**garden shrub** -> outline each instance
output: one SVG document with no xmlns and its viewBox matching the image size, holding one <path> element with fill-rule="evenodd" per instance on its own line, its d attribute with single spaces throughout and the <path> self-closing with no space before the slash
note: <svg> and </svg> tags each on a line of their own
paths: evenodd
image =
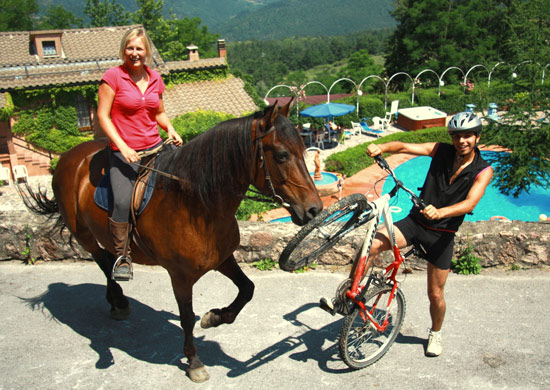
<svg viewBox="0 0 550 390">
<path fill-rule="evenodd" d="M 78 126 L 78 120 L 77 115 L 76 108 L 72 106 L 60 106 L 55 109 L 54 114 L 54 120 L 55 128 L 59 129 L 67 134 L 75 136 L 79 136 L 80 134 Z"/>
<path fill-rule="evenodd" d="M 392 134 L 345 150 L 331 155 L 325 161 L 325 170 L 332 172 L 336 172 L 344 174 L 349 177 L 374 163 L 373 159 L 366 155 L 366 148 L 368 144 L 373 143 L 379 144 L 394 141 L 400 141 L 410 143 L 439 142 L 452 143 L 451 139 L 445 127 L 437 127 L 435 128 L 424 129 L 412 132 L 401 132 Z"/>
<path fill-rule="evenodd" d="M 375 96 L 370 95 L 368 96 L 361 96 L 359 100 L 359 112 L 362 113 L 362 116 L 371 118 L 375 116 L 383 117 L 385 115 L 384 102 L 380 98 Z"/>
<path fill-rule="evenodd" d="M 175 118 L 171 121 L 175 129 L 182 138 L 184 143 L 198 135 L 213 127 L 220 122 L 234 118 L 234 116 L 230 114 L 211 111 L 202 111 L 198 111 L 192 112 L 181 115 Z M 161 136 L 166 137 L 166 133 L 161 130 Z"/>
</svg>

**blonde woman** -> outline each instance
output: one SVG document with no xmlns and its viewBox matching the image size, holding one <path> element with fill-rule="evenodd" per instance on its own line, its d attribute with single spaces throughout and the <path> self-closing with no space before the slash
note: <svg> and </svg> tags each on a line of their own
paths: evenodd
<svg viewBox="0 0 550 390">
<path fill-rule="evenodd" d="M 110 178 L 113 194 L 114 206 L 109 218 L 109 227 L 113 238 L 116 260 L 113 270 L 113 280 L 129 280 L 133 278 L 128 246 L 130 202 L 133 183 L 136 177 L 138 166 L 134 164 L 140 161 L 137 152 L 154 148 L 162 142 L 158 130 L 159 126 L 167 132 L 169 138 L 173 139 L 176 145 L 182 145 L 182 140 L 173 127 L 164 109 L 163 96 L 165 85 L 159 73 L 145 65 L 152 60 L 151 41 L 142 27 L 128 30 L 122 38 L 119 55 L 124 64 L 106 71 L 100 83 L 98 94 L 98 112 L 99 124 L 110 140 Z"/>
</svg>

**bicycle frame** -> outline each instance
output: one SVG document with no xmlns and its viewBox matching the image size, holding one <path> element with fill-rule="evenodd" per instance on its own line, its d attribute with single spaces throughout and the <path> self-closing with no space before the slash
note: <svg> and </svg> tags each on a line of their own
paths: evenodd
<svg viewBox="0 0 550 390">
<path fill-rule="evenodd" d="M 367 222 L 367 230 L 358 261 L 351 288 L 346 294 L 349 299 L 361 308 L 361 316 L 365 322 L 368 320 L 375 326 L 378 331 L 384 331 L 388 323 L 387 317 L 389 312 L 387 314 L 383 324 L 379 324 L 370 313 L 376 310 L 377 301 L 369 313 L 362 300 L 362 292 L 367 290 L 368 284 L 360 286 L 368 259 L 368 255 L 382 217 L 389 236 L 390 242 L 393 249 L 394 261 L 384 269 L 382 275 L 385 280 L 391 281 L 392 289 L 388 302 L 388 307 L 391 305 L 397 288 L 397 282 L 395 278 L 399 268 L 404 259 L 397 245 L 394 230 L 393 220 L 389 202 L 399 188 L 396 186 L 392 191 L 369 203 L 372 208 L 375 217 Z"/>
</svg>

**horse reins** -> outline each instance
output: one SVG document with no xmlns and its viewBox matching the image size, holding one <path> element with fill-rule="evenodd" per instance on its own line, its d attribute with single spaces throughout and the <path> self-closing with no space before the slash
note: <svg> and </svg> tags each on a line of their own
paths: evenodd
<svg viewBox="0 0 550 390">
<path fill-rule="evenodd" d="M 290 207 L 290 204 L 284 201 L 282 197 L 276 193 L 269 170 L 265 161 L 265 155 L 262 142 L 262 139 L 275 129 L 273 128 L 261 136 L 256 136 L 257 128 L 257 119 L 253 119 L 252 127 L 254 131 L 254 142 L 256 155 L 259 154 L 260 167 L 263 168 L 265 180 L 269 190 L 272 194 L 271 196 L 275 202 L 284 207 Z M 138 152 L 137 154 L 141 158 L 156 154 L 167 145 L 174 143 L 173 139 L 166 139 L 162 144 L 155 148 L 150 150 Z M 144 169 L 152 171 L 171 179 L 180 181 L 184 181 L 182 178 L 154 168 L 150 166 L 144 165 L 137 163 L 132 163 Z M 256 201 L 270 203 L 273 201 L 267 199 L 255 196 L 246 196 L 245 194 L 244 198 Z M 253 189 L 248 190 L 259 195 L 265 195 L 260 192 Z"/>
</svg>

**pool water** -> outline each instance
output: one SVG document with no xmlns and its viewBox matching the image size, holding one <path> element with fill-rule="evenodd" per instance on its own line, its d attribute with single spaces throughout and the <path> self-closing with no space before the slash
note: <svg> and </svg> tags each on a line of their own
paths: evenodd
<svg viewBox="0 0 550 390">
<path fill-rule="evenodd" d="M 533 185 L 528 193 L 523 192 L 518 198 L 501 194 L 491 183 L 487 188 L 484 195 L 474 210 L 472 215 L 466 215 L 465 221 L 476 221 L 489 220 L 495 216 L 502 216 L 511 220 L 538 221 L 540 214 L 550 214 L 550 190 Z M 416 189 L 423 185 L 431 161 L 431 157 L 421 156 L 412 159 L 400 165 L 394 170 L 398 179 L 402 180 L 403 184 L 418 195 L 420 191 Z M 412 203 L 404 191 L 399 191 L 397 201 L 392 200 L 392 205 L 399 207 L 402 211 L 393 213 L 394 221 L 406 217 L 412 207 Z M 395 184 L 391 178 L 386 180 L 383 187 L 383 193 L 389 192 Z M 482 156 L 490 162 L 495 152 L 482 151 Z"/>
<path fill-rule="evenodd" d="M 337 181 L 338 180 L 338 176 L 332 173 L 326 172 L 321 172 L 322 177 L 321 180 L 314 180 L 314 184 L 318 186 L 321 185 L 325 185 L 333 183 Z M 314 172 L 310 172 L 310 175 L 313 179 L 314 175 Z"/>
</svg>

